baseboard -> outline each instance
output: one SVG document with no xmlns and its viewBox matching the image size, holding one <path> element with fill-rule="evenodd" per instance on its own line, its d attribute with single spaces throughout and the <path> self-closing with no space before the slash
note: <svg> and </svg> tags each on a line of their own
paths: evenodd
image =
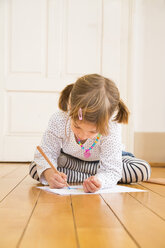
<svg viewBox="0 0 165 248">
<path fill-rule="evenodd" d="M 165 163 L 153 163 L 148 161 L 152 168 L 153 167 L 160 167 L 158 168 L 162 167 L 165 167 Z"/>
<path fill-rule="evenodd" d="M 160 166 L 164 166 L 165 164 L 165 132 L 161 133 L 155 132 L 151 133 L 143 132 L 135 132 L 134 135 L 134 153 L 136 157 L 143 159 L 149 162 L 154 166 L 158 166 L 155 164 L 157 164 Z"/>
</svg>

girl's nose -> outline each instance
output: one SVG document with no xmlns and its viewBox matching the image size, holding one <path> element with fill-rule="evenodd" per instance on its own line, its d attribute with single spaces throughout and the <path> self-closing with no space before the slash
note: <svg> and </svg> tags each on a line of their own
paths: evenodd
<svg viewBox="0 0 165 248">
<path fill-rule="evenodd" d="M 82 140 L 86 140 L 88 138 L 84 136 L 78 136 L 78 139 Z"/>
<path fill-rule="evenodd" d="M 78 138 L 81 140 L 86 140 L 88 138 L 87 135 L 83 134 L 78 134 Z"/>
</svg>

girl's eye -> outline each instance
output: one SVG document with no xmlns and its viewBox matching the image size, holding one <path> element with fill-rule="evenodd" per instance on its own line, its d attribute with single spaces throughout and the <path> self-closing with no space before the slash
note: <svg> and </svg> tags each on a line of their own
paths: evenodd
<svg viewBox="0 0 165 248">
<path fill-rule="evenodd" d="M 73 124 L 76 129 L 81 129 L 81 128 L 77 126 L 74 124 Z M 95 134 L 98 132 L 96 131 L 92 131 L 89 133 Z"/>
<path fill-rule="evenodd" d="M 75 128 L 79 129 L 81 128 L 74 125 Z"/>
</svg>

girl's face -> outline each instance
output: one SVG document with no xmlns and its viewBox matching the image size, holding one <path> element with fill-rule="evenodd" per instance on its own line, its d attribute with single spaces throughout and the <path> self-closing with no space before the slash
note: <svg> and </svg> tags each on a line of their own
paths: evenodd
<svg viewBox="0 0 165 248">
<path fill-rule="evenodd" d="M 98 132 L 97 133 L 96 127 L 95 125 L 89 122 L 86 122 L 78 120 L 76 122 L 72 120 L 71 121 L 71 128 L 75 135 L 77 139 L 79 139 L 83 141 L 83 140 L 87 140 L 85 139 L 91 138 L 91 139 L 95 137 Z"/>
</svg>

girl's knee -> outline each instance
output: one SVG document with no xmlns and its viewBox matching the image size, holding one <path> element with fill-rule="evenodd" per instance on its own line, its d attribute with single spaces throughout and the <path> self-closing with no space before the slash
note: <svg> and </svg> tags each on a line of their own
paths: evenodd
<svg viewBox="0 0 165 248">
<path fill-rule="evenodd" d="M 136 158 L 125 156 L 123 159 L 123 176 L 122 181 L 125 183 L 133 183 L 142 181 L 146 181 L 150 178 L 151 174 L 151 168 L 148 162 L 144 160 Z"/>
<path fill-rule="evenodd" d="M 138 166 L 140 171 L 141 169 L 141 176 L 142 176 L 140 181 L 146 181 L 150 178 L 151 174 L 151 167 L 150 165 L 147 161 L 139 159 L 138 160 L 135 164 L 137 165 L 137 168 Z"/>
</svg>

